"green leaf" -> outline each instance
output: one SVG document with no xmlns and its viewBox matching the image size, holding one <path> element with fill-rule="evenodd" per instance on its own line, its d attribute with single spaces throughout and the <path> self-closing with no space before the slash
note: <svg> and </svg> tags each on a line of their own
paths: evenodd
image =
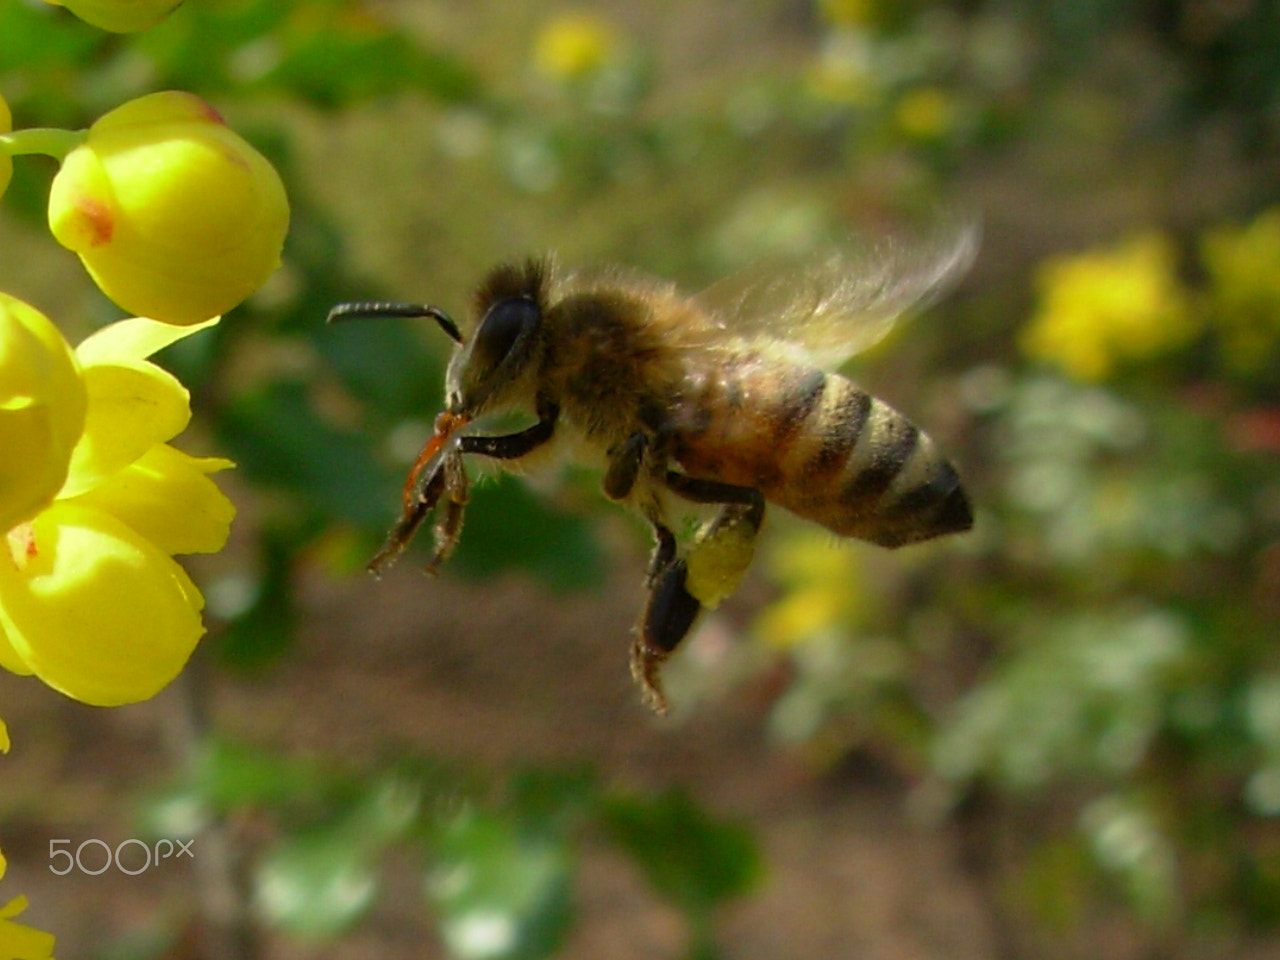
<svg viewBox="0 0 1280 960">
<path fill-rule="evenodd" d="M 358 781 L 353 797 L 331 799 L 329 820 L 286 839 L 265 858 L 256 874 L 256 892 L 259 906 L 271 920 L 294 934 L 315 939 L 331 938 L 347 930 L 373 904 L 378 888 L 376 861 L 387 846 L 405 837 L 417 824 L 424 794 L 422 785 L 414 778 L 387 772 L 366 783 Z"/>
<path fill-rule="evenodd" d="M 188 788 L 212 808 L 225 811 L 257 805 L 277 806 L 297 803 L 299 798 L 313 796 L 326 787 L 330 779 L 313 759 L 288 757 L 275 750 L 229 739 L 215 738 L 207 742 L 197 754 L 189 776 Z"/>
<path fill-rule="evenodd" d="M 371 414 L 387 424 L 413 417 L 428 422 L 444 404 L 442 364 L 429 353 L 412 321 L 381 320 L 377 321 L 340 323 L 317 329 L 311 341 L 329 366 L 358 398 L 366 402 Z"/>
<path fill-rule="evenodd" d="M 243 473 L 264 484 L 285 489 L 330 519 L 345 519 L 369 530 L 385 526 L 399 501 L 399 482 L 373 457 L 372 440 L 359 432 L 340 430 L 321 419 L 310 402 L 305 384 L 275 383 L 238 399 L 220 422 L 223 443 Z"/>
<path fill-rule="evenodd" d="M 329 939 L 347 930 L 373 904 L 378 890 L 378 881 L 368 851 L 351 842 L 345 829 L 328 829 L 281 844 L 273 850 L 260 867 L 255 878 L 255 897 L 258 907 L 269 920 L 293 934 L 311 939 Z"/>
<path fill-rule="evenodd" d="M 434 868 L 427 885 L 427 895 L 438 913 L 442 936 L 453 955 L 466 960 L 532 960 L 552 955 L 561 944 L 571 921 L 571 860 L 564 837 L 557 831 L 537 828 L 496 812 L 467 810 L 445 826 L 438 837 Z"/>
<path fill-rule="evenodd" d="M 604 806 L 605 823 L 614 839 L 640 865 L 653 889 L 684 911 L 698 929 L 715 907 L 750 890 L 761 877 L 762 867 L 756 844 L 746 827 L 713 819 L 679 790 L 671 790 L 652 800 L 635 797 L 610 798 Z"/>
<path fill-rule="evenodd" d="M 537 574 L 552 590 L 591 589 L 603 582 L 606 558 L 584 517 L 559 511 L 547 506 L 544 500 L 530 491 L 522 479 L 502 474 L 496 481 L 478 484 L 473 488 L 467 510 L 466 529 L 454 561 L 467 576 L 482 578 L 510 568 L 527 569 Z"/>
<path fill-rule="evenodd" d="M 296 618 L 293 600 L 291 575 L 299 544 L 306 539 L 304 531 L 291 526 L 286 529 L 268 528 L 258 537 L 262 548 L 261 565 L 253 580 L 229 585 L 229 589 L 251 593 L 244 606 L 233 614 L 217 608 L 222 602 L 217 591 L 228 586 L 216 583 L 205 590 L 212 612 L 228 618 L 224 628 L 214 633 L 206 642 L 212 642 L 221 663 L 248 672 L 259 670 L 276 661 L 292 644 Z"/>
<path fill-rule="evenodd" d="M 278 65 L 262 81 L 273 88 L 285 89 L 325 108 L 341 107 L 363 99 L 415 89 L 453 101 L 473 98 L 479 87 L 478 78 L 459 61 L 444 53 L 425 50 L 405 35 L 388 31 L 367 18 L 356 24 L 326 26 L 311 32 L 285 38 L 285 51 Z"/>
</svg>

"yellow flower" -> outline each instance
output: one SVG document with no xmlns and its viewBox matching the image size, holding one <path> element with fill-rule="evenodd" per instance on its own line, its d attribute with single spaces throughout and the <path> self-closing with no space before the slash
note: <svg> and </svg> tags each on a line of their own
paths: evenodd
<svg viewBox="0 0 1280 960">
<path fill-rule="evenodd" d="M 1257 372 L 1267 361 L 1280 338 L 1280 207 L 1262 213 L 1246 227 L 1226 226 L 1208 232 L 1202 240 L 1202 257 L 1210 278 L 1210 309 L 1228 365 L 1241 373 Z"/>
<path fill-rule="evenodd" d="M 280 178 L 265 158 L 227 126 L 212 107 L 194 95 L 170 90 L 138 98 L 102 116 L 89 130 L 86 139 L 66 155 L 51 188 L 48 213 L 51 230 L 60 243 L 77 253 L 99 287 L 123 309 L 170 323 L 195 323 L 230 310 L 261 286 L 278 265 L 289 218 L 287 199 Z"/>
<path fill-rule="evenodd" d="M 224 545 L 234 509 L 207 474 L 232 466 L 223 459 L 189 457 L 166 443 L 185 427 L 190 415 L 188 393 L 174 377 L 145 359 L 159 349 L 217 321 L 181 328 L 143 318 L 114 323 L 87 338 L 76 351 L 88 398 L 83 432 L 71 456 L 67 477 L 52 504 L 8 531 L 6 544 L 0 544 L 0 665 L 16 673 L 33 674 L 70 697 L 95 705 L 115 705 L 147 699 L 164 687 L 182 668 L 203 632 L 201 595 L 172 554 L 217 551 Z"/>
<path fill-rule="evenodd" d="M 1093 382 L 1110 376 L 1119 362 L 1146 359 L 1186 344 L 1200 332 L 1201 323 L 1175 273 L 1176 252 L 1169 237 L 1152 230 L 1133 237 L 1111 249 L 1049 259 L 1038 270 L 1039 307 L 1021 338 L 1021 347 L 1028 356 L 1060 366 L 1076 380 Z"/>
<path fill-rule="evenodd" d="M 894 107 L 894 120 L 899 130 L 907 137 L 918 140 L 934 140 L 947 134 L 954 125 L 956 117 L 956 106 L 953 96 L 935 86 L 927 86 L 906 91 Z"/>
<path fill-rule="evenodd" d="M 48 4 L 64 6 L 85 22 L 111 32 L 133 32 L 145 30 L 163 20 L 183 0 L 44 0 Z"/>
<path fill-rule="evenodd" d="M 543 26 L 535 38 L 533 49 L 533 60 L 537 69 L 546 76 L 559 80 L 576 80 L 594 73 L 614 58 L 620 46 L 620 40 L 613 26 L 597 15 L 583 12 L 561 14 Z"/>
<path fill-rule="evenodd" d="M 0 450 L 5 451 L 0 460 L 0 531 L 6 531 L 50 503 L 65 481 L 72 452 L 83 430 L 86 408 L 86 394 L 79 367 L 57 328 L 40 312 L 7 294 L 0 293 Z"/>
<path fill-rule="evenodd" d="M 52 934 L 16 923 L 12 919 L 20 914 L 28 905 L 27 897 L 17 897 L 0 906 L 0 960 L 51 960 L 55 939 Z M 7 867 L 5 856 L 0 851 L 0 880 L 4 877 Z"/>
<path fill-rule="evenodd" d="M 820 0 L 819 7 L 824 18 L 831 24 L 844 27 L 866 27 L 874 25 L 880 13 L 878 0 Z"/>
<path fill-rule="evenodd" d="M 814 530 L 798 529 L 775 541 L 769 565 L 774 578 L 785 590 L 780 598 L 762 611 L 755 624 L 756 633 L 764 642 L 780 647 L 790 647 L 810 641 L 833 629 L 850 629 L 867 606 L 861 587 L 864 576 L 859 568 L 857 554 L 846 546 L 833 543 L 829 535 Z"/>
<path fill-rule="evenodd" d="M 11 179 L 13 170 L 12 157 L 4 148 L 0 146 L 0 197 L 4 194 Z M 9 107 L 4 98 L 0 95 L 0 135 L 12 131 L 12 115 Z"/>
<path fill-rule="evenodd" d="M 805 88 L 808 94 L 818 101 L 844 106 L 866 108 L 876 105 L 884 96 L 884 86 L 874 66 L 874 46 L 866 35 L 859 31 L 845 30 L 836 32 L 825 38 L 817 55 L 806 71 Z"/>
</svg>

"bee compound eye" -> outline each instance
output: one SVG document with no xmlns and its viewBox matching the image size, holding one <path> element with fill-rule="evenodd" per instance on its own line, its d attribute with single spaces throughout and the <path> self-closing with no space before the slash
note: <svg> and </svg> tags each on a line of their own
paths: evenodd
<svg viewBox="0 0 1280 960">
<path fill-rule="evenodd" d="M 510 355 L 519 343 L 524 342 L 540 321 L 540 312 L 536 302 L 525 298 L 513 298 L 496 302 L 486 313 L 477 331 L 473 348 L 473 355 L 489 368 L 495 367 Z"/>
</svg>

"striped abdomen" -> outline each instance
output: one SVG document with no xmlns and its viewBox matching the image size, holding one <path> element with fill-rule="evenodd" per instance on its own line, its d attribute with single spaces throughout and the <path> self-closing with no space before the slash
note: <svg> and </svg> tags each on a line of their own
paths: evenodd
<svg viewBox="0 0 1280 960">
<path fill-rule="evenodd" d="M 689 383 L 680 409 L 675 412 L 674 458 L 687 474 L 759 489 L 765 498 L 842 536 L 856 537 L 891 547 L 967 530 L 973 524 L 970 506 L 954 467 L 939 453 L 933 441 L 904 416 L 839 375 L 784 362 L 755 358 L 747 362 L 707 371 Z"/>
</svg>

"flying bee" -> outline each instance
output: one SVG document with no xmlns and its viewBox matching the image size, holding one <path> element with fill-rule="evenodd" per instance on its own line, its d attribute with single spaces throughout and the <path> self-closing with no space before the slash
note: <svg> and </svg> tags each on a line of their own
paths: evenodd
<svg viewBox="0 0 1280 960">
<path fill-rule="evenodd" d="M 934 296 L 969 265 L 975 248 L 975 231 L 966 228 L 921 244 L 888 243 L 830 254 L 793 269 L 766 269 L 729 278 L 695 297 L 681 296 L 673 286 L 617 272 L 563 273 L 550 258 L 498 265 L 473 295 L 473 321 L 465 334 L 444 310 L 429 305 L 374 302 L 340 304 L 330 312 L 329 321 L 360 317 L 430 317 L 457 345 L 447 369 L 445 407 L 405 481 L 401 516 L 368 568 L 375 573 L 398 557 L 427 518 L 437 512 L 432 572 L 451 554 L 460 537 L 469 488 L 464 456 L 482 456 L 514 470 L 528 469 L 557 448 L 602 470 L 604 495 L 637 510 L 652 527 L 656 542 L 647 573 L 648 598 L 634 634 L 630 667 L 652 709 L 665 711 L 659 671 L 702 612 L 733 592 L 749 564 L 768 502 L 837 533 L 892 548 L 970 529 L 971 507 L 955 469 L 926 434 L 900 413 L 833 370 L 847 358 L 881 339 L 902 312 Z M 484 415 L 523 411 L 531 425 L 503 435 L 480 435 L 466 429 Z M 712 505 L 716 513 L 687 543 L 674 533 L 693 505 Z"/>
</svg>

